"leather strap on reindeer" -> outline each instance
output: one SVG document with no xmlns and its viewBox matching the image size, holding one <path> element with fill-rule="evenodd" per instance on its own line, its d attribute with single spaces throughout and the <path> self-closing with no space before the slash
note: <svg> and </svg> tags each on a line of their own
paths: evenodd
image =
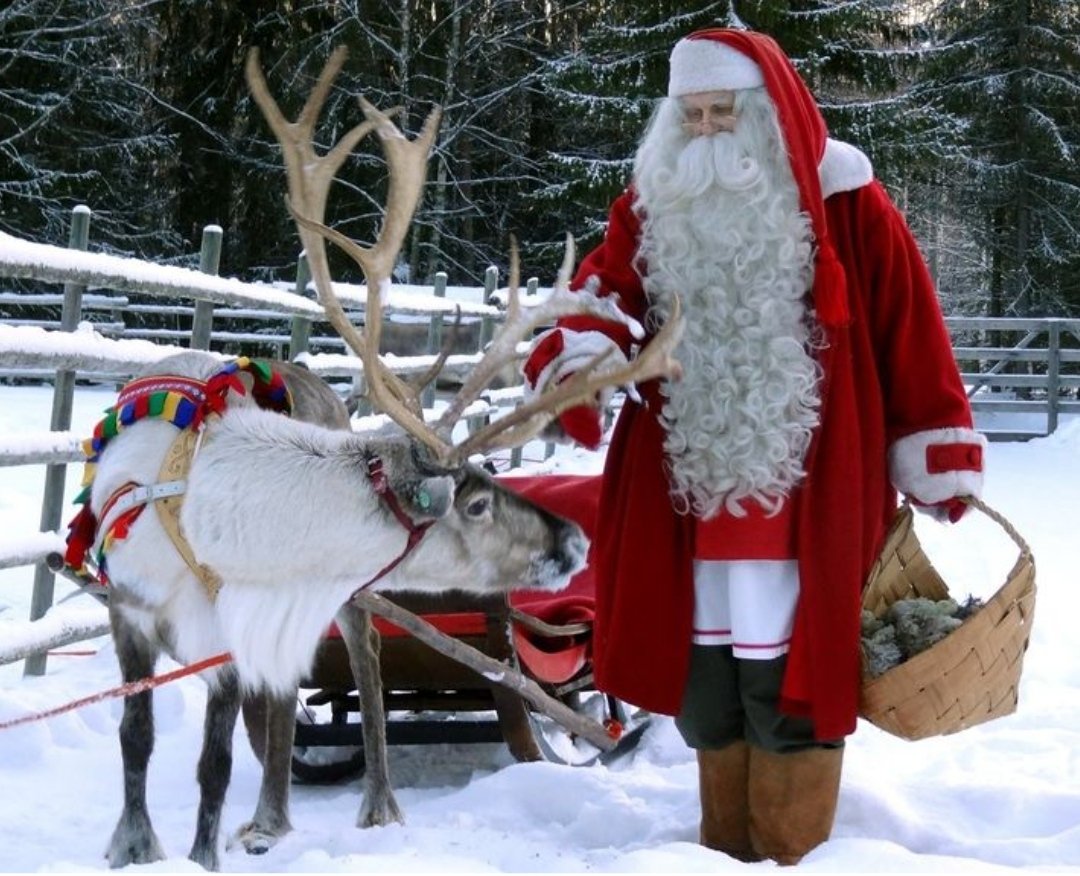
<svg viewBox="0 0 1080 876">
<path fill-rule="evenodd" d="M 165 496 L 154 503 L 159 520 L 180 556 L 205 589 L 211 601 L 215 601 L 222 583 L 221 577 L 210 567 L 198 561 L 180 526 L 180 515 L 183 499 L 183 492 Z M 186 483 L 186 479 L 202 436 L 201 432 L 185 429 L 177 437 L 170 446 L 159 472 L 159 483 L 180 482 Z"/>
<path fill-rule="evenodd" d="M 400 502 L 391 488 L 383 467 L 382 459 L 375 454 L 366 459 L 368 476 L 376 493 L 408 533 L 407 542 L 402 552 L 368 581 L 355 590 L 353 595 L 366 589 L 381 579 L 402 562 L 421 540 L 435 520 L 430 520 L 418 523 L 411 519 L 401 506 Z M 426 494 L 417 497 L 419 505 L 426 508 L 429 500 Z"/>
</svg>

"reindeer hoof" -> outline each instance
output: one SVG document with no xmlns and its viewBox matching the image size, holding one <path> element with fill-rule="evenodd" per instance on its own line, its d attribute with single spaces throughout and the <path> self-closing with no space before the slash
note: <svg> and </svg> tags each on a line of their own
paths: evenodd
<svg viewBox="0 0 1080 876">
<path fill-rule="evenodd" d="M 136 824 L 123 820 L 117 825 L 105 855 L 111 868 L 116 869 L 132 864 L 147 864 L 166 859 L 157 836 L 148 822 Z"/>
<path fill-rule="evenodd" d="M 216 850 L 212 849 L 201 849 L 197 850 L 193 849 L 187 858 L 199 865 L 209 872 L 216 872 L 220 870 L 219 859 Z"/>
<path fill-rule="evenodd" d="M 248 822 L 240 827 L 228 841 L 226 848 L 230 850 L 241 844 L 248 855 L 259 855 L 266 854 L 290 829 L 289 825 L 276 829 L 259 826 L 254 822 Z"/>
<path fill-rule="evenodd" d="M 404 817 L 394 798 L 392 796 L 382 801 L 369 803 L 365 800 L 358 814 L 357 825 L 360 828 L 383 826 L 393 823 L 405 823 Z"/>
</svg>

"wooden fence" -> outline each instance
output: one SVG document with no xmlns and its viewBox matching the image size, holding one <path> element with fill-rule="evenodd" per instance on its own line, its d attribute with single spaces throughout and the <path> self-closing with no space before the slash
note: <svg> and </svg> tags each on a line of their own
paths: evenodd
<svg viewBox="0 0 1080 876">
<path fill-rule="evenodd" d="M 321 307 L 307 296 L 307 275 L 302 261 L 293 291 L 213 277 L 220 245 L 220 230 L 210 227 L 204 235 L 201 272 L 85 253 L 90 211 L 75 210 L 69 247 L 80 255 L 66 259 L 64 249 L 27 243 L 0 233 L 0 276 L 63 284 L 63 293 L 0 293 L 0 304 L 7 308 L 61 306 L 59 321 L 0 319 L 0 377 L 43 378 L 55 384 L 50 431 L 31 438 L 0 436 L 0 466 L 45 465 L 46 473 L 39 533 L 6 533 L 0 544 L 0 569 L 35 566 L 29 628 L 13 642 L 0 643 L 0 664 L 26 659 L 26 674 L 43 674 L 47 649 L 105 634 L 108 622 L 99 605 L 75 612 L 52 613 L 56 581 L 45 557 L 64 548 L 61 530 L 67 464 L 83 460 L 78 437 L 69 433 L 76 380 L 123 381 L 154 361 L 184 349 L 211 349 L 238 354 L 286 352 L 291 359 L 300 357 L 314 371 L 357 399 L 363 395 L 363 364 L 353 355 L 312 352 L 312 347 L 342 348 L 341 340 L 313 333 L 312 328 L 326 321 Z M 384 356 L 389 368 L 404 377 L 426 372 L 440 349 L 445 325 L 458 322 L 457 311 L 479 328 L 474 351 L 450 355 L 443 372 L 451 380 L 473 368 L 504 311 L 488 301 L 494 297 L 498 271 L 492 268 L 473 302 L 446 300 L 446 275 L 439 275 L 429 295 L 396 296 L 383 310 L 387 321 L 421 322 L 427 339 L 421 356 Z M 471 428 L 521 400 L 520 385 L 491 391 L 464 413 Z M 125 316 L 141 312 L 188 317 L 191 325 L 185 330 L 133 330 L 126 325 Z M 288 334 L 239 333 L 214 329 L 226 319 L 249 319 L 289 326 Z M 346 307 L 363 307 L 365 289 L 337 289 Z M 93 322 L 94 332 L 85 331 L 87 311 L 109 314 L 106 322 Z M 168 298 L 168 305 L 133 304 L 129 296 Z M 430 386 L 422 399 L 428 408 L 434 403 L 435 386 Z M 521 465 L 521 450 L 510 453 L 509 466 Z M 533 279 L 526 295 L 538 288 Z M 187 340 L 185 348 L 171 342 Z"/>
<path fill-rule="evenodd" d="M 946 317 L 953 340 L 953 348 L 979 428 L 992 440 L 1026 440 L 1051 434 L 1057 429 L 1063 415 L 1080 414 L 1080 319 L 1047 318 L 1033 319 L 970 317 Z"/>
</svg>

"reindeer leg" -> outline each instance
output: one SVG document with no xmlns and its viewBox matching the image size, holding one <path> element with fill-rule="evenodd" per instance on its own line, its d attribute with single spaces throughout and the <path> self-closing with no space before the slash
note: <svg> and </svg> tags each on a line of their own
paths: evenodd
<svg viewBox="0 0 1080 876">
<path fill-rule="evenodd" d="M 357 827 L 369 827 L 397 822 L 404 823 L 404 817 L 395 799 L 390 781 L 387 753 L 385 716 L 378 654 L 379 646 L 378 634 L 372 626 L 370 613 L 349 602 L 339 610 L 336 619 L 347 647 L 351 667 L 357 686 L 360 703 L 365 760 L 364 797 L 357 819 Z"/>
<path fill-rule="evenodd" d="M 151 822 L 146 803 L 146 785 L 148 765 L 154 744 L 154 726 L 152 706 L 152 691 L 148 690 L 125 698 L 119 733 L 124 774 L 124 807 L 105 853 L 111 867 L 120 868 L 132 863 L 145 864 L 164 859 L 164 854 Z M 125 619 L 114 597 L 110 606 L 110 622 L 123 681 L 129 683 L 152 675 L 159 650 L 136 626 Z"/>
<path fill-rule="evenodd" d="M 289 816 L 289 793 L 291 773 L 291 762 L 295 731 L 295 692 L 283 697 L 266 691 L 250 695 L 261 699 L 264 719 L 264 736 L 262 753 L 263 773 L 258 803 L 252 820 L 242 825 L 229 843 L 240 842 L 249 854 L 263 854 L 275 845 L 278 840 L 292 829 Z"/>
<path fill-rule="evenodd" d="M 195 837 L 188 858 L 208 870 L 219 870 L 217 845 L 223 802 L 231 776 L 232 762 L 232 740 L 240 705 L 239 684 L 233 667 L 224 667 L 209 688 L 204 726 L 203 745 L 197 772 L 200 789 L 200 798 Z"/>
</svg>

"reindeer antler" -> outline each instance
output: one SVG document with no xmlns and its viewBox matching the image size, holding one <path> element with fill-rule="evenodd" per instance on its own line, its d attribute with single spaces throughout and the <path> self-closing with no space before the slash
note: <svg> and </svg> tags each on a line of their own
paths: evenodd
<svg viewBox="0 0 1080 876">
<path fill-rule="evenodd" d="M 682 330 L 677 304 L 667 325 L 645 347 L 630 365 L 614 370 L 599 371 L 603 356 L 591 362 L 571 379 L 505 417 L 501 417 L 455 447 L 450 437 L 455 423 L 501 369 L 518 359 L 517 346 L 538 328 L 568 314 L 587 313 L 627 325 L 635 337 L 644 337 L 643 327 L 620 310 L 612 298 L 600 298 L 586 291 L 570 294 L 567 289 L 573 265 L 573 240 L 568 237 L 566 253 L 553 296 L 526 316 L 519 302 L 517 246 L 512 244 L 508 316 L 486 352 L 433 428 L 425 422 L 419 392 L 388 369 L 378 356 L 384 294 L 420 198 L 441 112 L 434 107 L 416 138 L 410 141 L 386 114 L 360 97 L 366 121 L 351 129 L 324 155 L 315 154 L 314 126 L 334 80 L 344 64 L 346 51 L 341 47 L 333 52 L 295 123 L 287 121 L 270 93 L 254 48 L 249 53 L 245 69 L 251 92 L 282 148 L 288 181 L 288 207 L 298 226 L 318 295 L 332 326 L 363 362 L 368 394 L 373 403 L 430 450 L 441 463 L 454 466 L 480 450 L 520 445 L 539 432 L 547 422 L 569 407 L 593 401 L 600 389 L 677 373 L 678 365 L 670 356 Z M 367 248 L 323 224 L 330 184 L 359 141 L 374 129 L 378 133 L 387 162 L 390 181 L 383 224 L 375 243 Z M 333 289 L 325 249 L 327 238 L 352 257 L 364 273 L 368 289 L 365 330 L 361 333 L 348 319 Z"/>
<path fill-rule="evenodd" d="M 381 363 L 378 355 L 383 296 L 416 207 L 426 175 L 427 160 L 437 129 L 440 111 L 433 108 L 416 140 L 408 141 L 387 115 L 363 99 L 359 99 L 367 120 L 348 131 L 329 152 L 320 157 L 314 150 L 314 127 L 331 86 L 344 63 L 348 51 L 339 47 L 329 58 L 296 122 L 289 122 L 281 112 L 268 87 L 260 66 L 257 48 L 249 51 L 245 73 L 253 96 L 281 146 L 288 180 L 288 206 L 296 222 L 319 297 L 331 325 L 363 361 L 367 390 L 373 402 L 442 459 L 451 448 L 425 425 L 419 395 Z M 366 248 L 323 224 L 329 188 L 342 164 L 362 138 L 374 129 L 379 134 L 389 167 L 390 182 L 385 218 L 375 245 Z M 365 331 L 361 333 L 348 319 L 333 289 L 323 240 L 330 239 L 352 257 L 362 269 L 368 288 Z"/>
</svg>

